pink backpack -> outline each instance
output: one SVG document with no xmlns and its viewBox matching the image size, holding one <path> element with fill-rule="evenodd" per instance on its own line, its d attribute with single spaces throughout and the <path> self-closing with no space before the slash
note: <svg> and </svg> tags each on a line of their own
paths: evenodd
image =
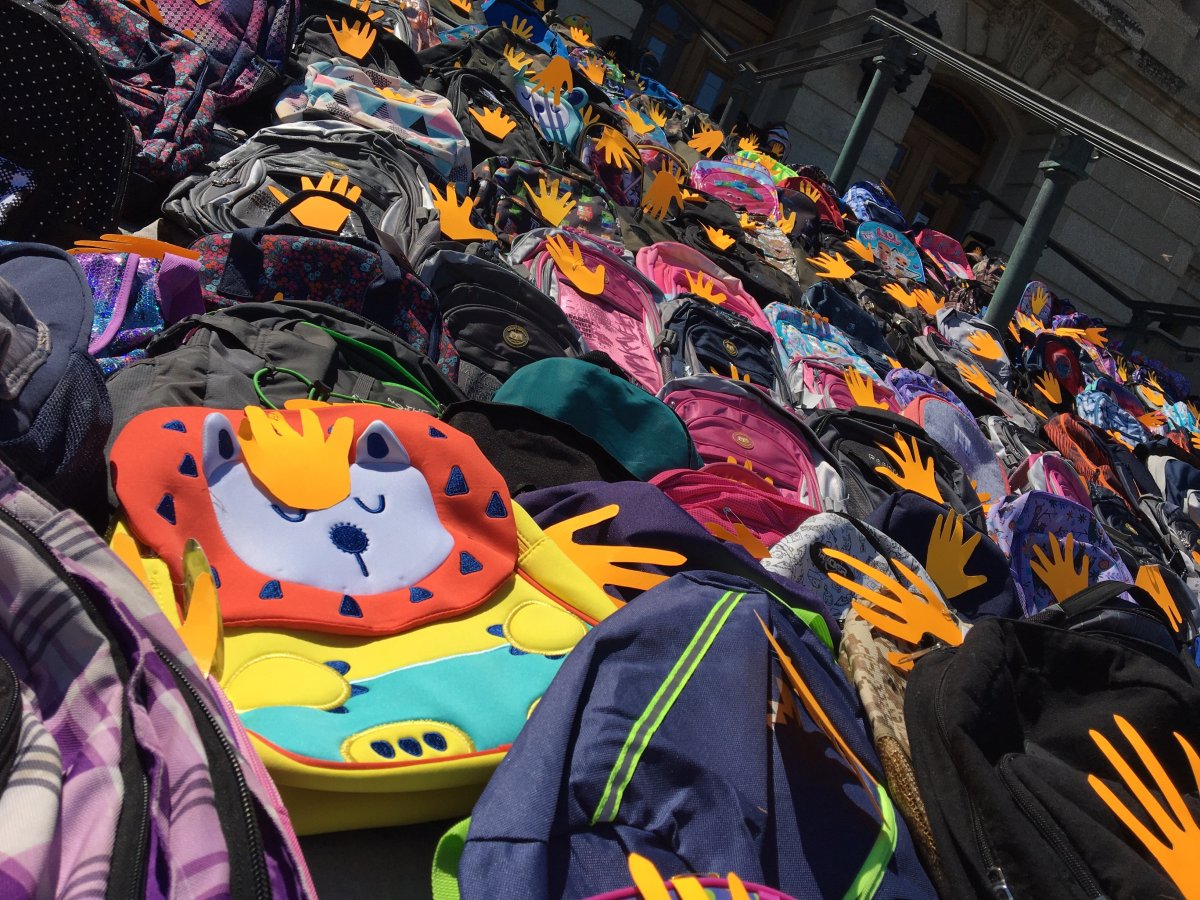
<svg viewBox="0 0 1200 900">
<path fill-rule="evenodd" d="M 778 194 L 773 180 L 767 172 L 757 165 L 746 165 L 731 156 L 719 161 L 702 159 L 694 164 L 689 175 L 690 186 L 730 205 L 736 210 L 774 218 L 778 212 Z"/>
<path fill-rule="evenodd" d="M 818 439 L 800 419 L 770 399 L 767 394 L 752 385 L 712 375 L 702 375 L 672 380 L 665 385 L 659 396 L 683 420 L 704 463 L 734 463 L 758 475 L 789 499 L 818 510 L 840 507 L 844 492 L 840 472 L 824 452 Z"/>
<path fill-rule="evenodd" d="M 1032 454 L 1013 472 L 1010 482 L 1015 492 L 1042 491 L 1063 497 L 1092 510 L 1092 505 L 1087 487 L 1071 464 L 1058 453 L 1045 452 Z"/>
<path fill-rule="evenodd" d="M 742 316 L 764 331 L 772 332 L 771 326 L 758 302 L 745 289 L 741 281 L 730 275 L 699 251 L 684 244 L 669 242 L 659 242 L 642 248 L 637 252 L 636 267 L 659 288 L 667 299 L 680 294 L 695 293 L 693 282 L 698 282 L 701 275 L 712 285 L 711 291 L 726 298 L 719 306 Z"/>
<path fill-rule="evenodd" d="M 821 512 L 820 508 L 786 497 L 780 490 L 760 476 L 738 464 L 725 462 L 708 464 L 699 470 L 680 469 L 664 472 L 651 479 L 668 497 L 713 534 L 724 539 L 733 534 L 739 522 L 769 548 L 796 529 L 805 520 Z"/>
<path fill-rule="evenodd" d="M 605 352 L 644 388 L 654 394 L 662 387 L 663 380 L 653 342 L 663 327 L 658 308 L 664 300 L 661 291 L 621 255 L 621 248 L 572 231 L 561 229 L 536 229 L 523 235 L 514 242 L 509 259 L 528 267 L 532 282 L 556 302 L 580 334 L 587 348 Z M 546 248 L 547 239 L 559 234 L 579 246 L 584 265 L 591 270 L 604 266 L 604 287 L 601 296 L 592 296 L 581 292 L 561 274 Z"/>
<path fill-rule="evenodd" d="M 872 385 L 874 398 L 887 404 L 888 411 L 899 413 L 901 409 L 892 391 L 883 381 L 862 375 L 851 360 L 844 358 L 797 357 L 791 361 L 788 371 L 788 385 L 797 401 L 797 405 L 805 410 L 816 409 L 853 409 L 857 404 L 843 374 L 848 369 L 854 369 L 864 381 Z"/>
</svg>

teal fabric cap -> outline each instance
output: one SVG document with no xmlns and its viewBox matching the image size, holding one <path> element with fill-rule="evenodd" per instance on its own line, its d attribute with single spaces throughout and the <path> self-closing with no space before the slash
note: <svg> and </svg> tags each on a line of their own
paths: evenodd
<svg viewBox="0 0 1200 900">
<path fill-rule="evenodd" d="M 507 380 L 493 398 L 494 402 L 521 405 L 568 424 L 597 441 L 639 479 L 646 480 L 663 471 L 675 468 L 699 468 L 700 462 L 696 449 L 683 423 L 672 410 L 653 395 L 589 362 L 570 358 L 547 358 L 521 368 Z"/>
</svg>

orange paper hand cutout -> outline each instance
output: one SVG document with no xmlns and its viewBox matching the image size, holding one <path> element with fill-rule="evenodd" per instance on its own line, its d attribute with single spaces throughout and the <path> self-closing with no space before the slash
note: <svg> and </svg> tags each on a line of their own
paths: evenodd
<svg viewBox="0 0 1200 900">
<path fill-rule="evenodd" d="M 504 139 L 516 126 L 516 122 L 502 111 L 500 106 L 492 108 L 485 108 L 482 113 L 472 107 L 468 107 L 468 112 L 488 134 L 498 139 Z"/>
<path fill-rule="evenodd" d="M 532 27 L 527 20 L 518 16 L 514 16 L 513 21 L 502 24 L 517 36 L 527 41 L 532 40 L 533 35 L 533 31 Z"/>
<path fill-rule="evenodd" d="M 339 50 L 351 57 L 361 61 L 373 46 L 377 36 L 377 31 L 372 25 L 358 21 L 349 26 L 347 20 L 343 17 L 339 26 L 335 24 L 330 16 L 326 15 L 326 19 Z"/>
<path fill-rule="evenodd" d="M 1200 435 L 1195 432 L 1190 432 L 1190 442 L 1194 450 L 1200 452 Z"/>
<path fill-rule="evenodd" d="M 853 398 L 855 405 L 884 410 L 888 409 L 888 405 L 884 402 L 877 400 L 874 395 L 873 380 L 865 378 L 858 369 L 852 366 L 848 366 L 843 371 L 843 378 Z"/>
<path fill-rule="evenodd" d="M 725 250 L 731 247 L 735 243 L 735 239 L 722 230 L 713 228 L 707 225 L 703 225 L 702 227 L 709 241 L 719 250 Z"/>
<path fill-rule="evenodd" d="M 524 69 L 532 64 L 534 60 L 523 52 L 510 45 L 505 47 L 504 54 L 505 59 L 514 72 L 519 73 Z"/>
<path fill-rule="evenodd" d="M 1087 341 L 1099 347 L 1103 347 L 1109 341 L 1105 335 L 1106 328 L 1090 327 L 1085 329 L 1075 328 L 1063 328 L 1055 329 L 1053 333 L 1064 336 L 1083 340 Z"/>
<path fill-rule="evenodd" d="M 1032 413 L 1044 420 L 1048 419 L 1047 415 L 1040 410 L 1023 401 L 1019 401 Z"/>
<path fill-rule="evenodd" d="M 927 548 L 925 568 L 948 601 L 987 582 L 987 577 L 980 575 L 967 575 L 965 569 L 975 549 L 983 537 L 979 532 L 965 540 L 963 518 L 952 511 L 938 517 Z"/>
<path fill-rule="evenodd" d="M 637 151 L 625 136 L 612 127 L 604 126 L 600 138 L 596 141 L 595 148 L 603 154 L 606 162 L 610 165 L 615 165 L 619 168 L 628 170 L 632 168 L 633 163 L 638 157 Z"/>
<path fill-rule="evenodd" d="M 920 644 L 926 634 L 947 645 L 956 646 L 962 643 L 962 631 L 933 587 L 897 559 L 891 561 L 918 593 L 908 589 L 888 575 L 846 553 L 825 547 L 821 552 L 858 572 L 881 586 L 882 590 L 872 589 L 836 572 L 827 572 L 826 576 L 836 584 L 872 604 L 867 606 L 856 600 L 850 606 L 873 628 L 911 644 Z"/>
<path fill-rule="evenodd" d="M 723 132 L 717 129 L 705 128 L 692 136 L 687 143 L 689 147 L 709 157 L 720 147 L 723 140 Z"/>
<path fill-rule="evenodd" d="M 1040 316 L 1050 298 L 1046 290 L 1040 286 L 1034 290 L 1031 296 L 1031 308 L 1034 316 Z"/>
<path fill-rule="evenodd" d="M 537 191 L 530 191 L 529 195 L 544 219 L 553 226 L 558 226 L 576 205 L 576 201 L 572 198 L 570 192 L 565 190 L 559 195 L 560 180 L 554 179 L 548 183 L 544 178 L 539 180 L 539 186 Z"/>
<path fill-rule="evenodd" d="M 726 295 L 716 290 L 715 283 L 704 274 L 687 271 L 685 274 L 689 292 L 717 305 L 725 303 L 727 299 Z"/>
<path fill-rule="evenodd" d="M 660 128 L 665 128 L 667 121 L 667 116 L 662 107 L 657 103 L 653 102 L 647 105 L 647 114 L 652 122 Z"/>
<path fill-rule="evenodd" d="M 1161 763 L 1135 728 L 1122 716 L 1114 715 L 1114 722 L 1136 754 L 1144 771 L 1148 773 L 1170 810 L 1165 809 L 1136 771 L 1117 751 L 1111 742 L 1096 729 L 1088 733 L 1143 809 L 1141 816 L 1135 815 L 1098 776 L 1089 773 L 1088 783 L 1107 806 L 1147 849 L 1187 899 L 1200 897 L 1200 827 Z M 1200 785 L 1200 758 L 1190 743 L 1177 732 L 1172 732 L 1189 763 L 1193 783 Z M 1156 825 L 1157 833 L 1143 822 L 1147 817 Z"/>
<path fill-rule="evenodd" d="M 471 0 L 450 0 L 451 5 L 463 15 L 470 16 L 472 11 L 472 7 Z"/>
<path fill-rule="evenodd" d="M 873 263 L 875 258 L 872 250 L 866 245 L 856 238 L 853 238 L 844 242 L 844 246 L 851 252 L 866 262 Z M 820 199 L 820 193 L 815 187 L 805 184 L 803 186 L 807 195 L 814 201 Z"/>
<path fill-rule="evenodd" d="M 760 149 L 757 139 L 752 135 L 739 139 L 739 149 L 746 152 L 756 152 Z"/>
<path fill-rule="evenodd" d="M 619 564 L 670 566 L 686 565 L 687 558 L 672 551 L 651 548 L 615 545 L 583 545 L 575 542 L 574 535 L 584 529 L 612 519 L 620 513 L 618 504 L 611 504 L 599 509 L 570 518 L 543 530 L 596 584 L 603 586 L 627 587 L 637 590 L 648 590 L 668 579 L 665 575 L 626 568 Z"/>
<path fill-rule="evenodd" d="M 539 92 L 552 97 L 555 104 L 559 103 L 563 93 L 571 91 L 573 87 L 573 73 L 570 65 L 564 57 L 555 55 L 545 67 L 530 78 L 530 82 Z"/>
<path fill-rule="evenodd" d="M 1183 622 L 1183 618 L 1173 597 L 1162 576 L 1160 565 L 1142 565 L 1139 570 L 1135 581 L 1136 585 L 1146 590 L 1166 615 L 1173 631 L 1179 632 Z"/>
<path fill-rule="evenodd" d="M 73 254 L 82 253 L 129 253 L 149 258 L 161 259 L 168 254 L 194 260 L 199 258 L 199 252 L 180 246 L 148 238 L 116 233 L 105 233 L 96 240 L 77 241 L 69 252 Z"/>
<path fill-rule="evenodd" d="M 575 43 L 584 48 L 592 48 L 595 46 L 590 36 L 583 30 L 575 26 L 571 26 L 568 31 L 569 36 Z"/>
<path fill-rule="evenodd" d="M 735 522 L 731 530 L 720 523 L 705 523 L 704 527 L 712 534 L 723 541 L 737 544 L 745 549 L 753 557 L 759 560 L 767 558 L 770 554 L 768 547 L 741 522 Z"/>
<path fill-rule="evenodd" d="M 653 123 L 648 121 L 638 112 L 627 104 L 618 107 L 618 111 L 623 115 L 636 135 L 643 135 L 649 133 L 654 129 Z"/>
<path fill-rule="evenodd" d="M 569 243 L 560 235 L 555 235 L 546 241 L 547 250 L 562 275 L 581 292 L 594 296 L 600 295 L 603 291 L 605 280 L 605 270 L 603 265 L 597 265 L 596 270 L 590 270 L 583 264 L 581 248 L 573 241 Z"/>
<path fill-rule="evenodd" d="M 794 230 L 797 219 L 797 215 L 794 211 L 784 215 L 779 219 L 777 223 L 783 234 L 790 235 Z"/>
<path fill-rule="evenodd" d="M 801 183 L 799 190 L 814 203 L 818 203 L 822 198 L 821 191 L 813 185 L 806 183 Z M 874 261 L 873 253 L 868 261 Z M 851 249 L 858 255 L 863 256 L 856 250 Z M 858 243 L 856 239 L 852 239 L 852 243 Z M 860 243 L 859 246 L 864 248 L 870 250 Z M 851 242 L 846 242 L 848 248 Z M 867 259 L 864 255 L 862 258 Z"/>
<path fill-rule="evenodd" d="M 672 202 L 677 204 L 681 210 L 683 206 L 683 199 L 678 182 L 673 174 L 666 169 L 661 169 L 655 175 L 650 187 L 643 196 L 642 209 L 649 216 L 661 222 L 670 210 Z"/>
<path fill-rule="evenodd" d="M 967 343 L 968 348 L 973 355 L 982 359 L 995 361 L 1003 357 L 1004 351 L 996 340 L 991 335 L 981 331 L 974 331 L 969 337 Z"/>
<path fill-rule="evenodd" d="M 1162 407 L 1165 403 L 1165 396 L 1160 390 L 1147 384 L 1143 384 L 1136 386 L 1143 400 L 1153 407 Z"/>
<path fill-rule="evenodd" d="M 155 0 L 127 0 L 128 4 L 142 12 L 154 21 L 160 24 L 164 22 L 161 12 Z"/>
<path fill-rule="evenodd" d="M 751 231 L 758 230 L 759 224 L 752 220 L 746 212 L 742 212 L 739 216 L 739 226 L 745 231 Z"/>
<path fill-rule="evenodd" d="M 842 280 L 854 276 L 854 270 L 839 253 L 830 254 L 823 252 L 817 256 L 808 258 L 807 261 L 813 268 L 818 277 Z"/>
<path fill-rule="evenodd" d="M 944 307 L 944 300 L 935 296 L 928 288 L 915 289 L 912 293 L 914 298 L 923 311 L 930 317 L 935 317 L 938 312 Z"/>
<path fill-rule="evenodd" d="M 1106 434 L 1113 440 L 1130 451 L 1134 450 L 1133 444 L 1122 434 L 1114 430 L 1106 430 Z"/>
<path fill-rule="evenodd" d="M 598 57 L 589 57 L 580 65 L 580 70 L 589 80 L 598 85 L 602 85 L 605 79 L 606 71 L 604 64 Z"/>
<path fill-rule="evenodd" d="M 1160 427 L 1167 423 L 1167 418 L 1161 411 L 1150 411 L 1138 417 L 1138 422 L 1150 429 Z"/>
<path fill-rule="evenodd" d="M 586 129 L 600 122 L 599 115 L 595 113 L 590 104 L 583 108 L 581 115 L 583 126 Z"/>
<path fill-rule="evenodd" d="M 295 220 L 305 227 L 332 233 L 339 232 L 352 211 L 336 201 L 320 196 L 312 196 L 301 201 L 290 213 Z M 326 171 L 315 186 L 309 176 L 303 176 L 301 180 L 302 190 L 342 196 L 352 202 L 357 201 L 362 192 L 360 187 L 350 185 L 347 176 L 342 176 L 335 184 L 333 172 Z M 269 185 L 268 189 L 281 204 L 289 199 L 287 195 L 273 185 Z"/>
<path fill-rule="evenodd" d="M 370 10 L 370 0 L 350 0 L 349 4 L 351 8 L 365 13 L 369 21 L 374 22 L 383 17 L 385 11 L 381 10 L 372 13 Z"/>
<path fill-rule="evenodd" d="M 1085 554 L 1081 554 L 1079 569 L 1075 567 L 1074 556 L 1075 542 L 1073 534 L 1068 534 L 1065 543 L 1061 545 L 1056 535 L 1049 535 L 1050 553 L 1049 558 L 1039 545 L 1033 547 L 1033 560 L 1029 563 L 1033 572 L 1051 592 L 1057 602 L 1062 602 L 1088 586 L 1089 557 Z"/>
<path fill-rule="evenodd" d="M 1022 311 L 1018 310 L 1015 315 L 1015 321 L 1017 326 L 1021 329 L 1036 334 L 1042 330 L 1041 323 L 1037 320 L 1029 316 Z"/>
<path fill-rule="evenodd" d="M 1055 376 L 1050 371 L 1044 371 L 1034 382 L 1035 389 L 1045 397 L 1051 404 L 1056 405 L 1062 403 L 1062 398 L 1061 385 Z"/>
<path fill-rule="evenodd" d="M 671 896 L 664 884 L 663 879 L 652 862 L 639 854 L 631 853 L 628 859 L 628 868 L 634 885 L 637 889 L 640 900 L 671 900 Z"/>
<path fill-rule="evenodd" d="M 890 297 L 906 308 L 915 309 L 918 305 L 916 297 L 908 291 L 899 283 L 891 282 L 883 286 L 883 291 Z"/>
<path fill-rule="evenodd" d="M 945 502 L 936 483 L 933 458 L 922 460 L 916 437 L 911 438 L 911 446 L 902 435 L 896 432 L 895 437 L 899 453 L 884 444 L 877 445 L 894 463 L 899 470 L 899 474 L 886 466 L 876 466 L 874 471 L 887 478 L 900 488 L 914 491 L 940 504 Z"/>
<path fill-rule="evenodd" d="M 455 183 L 448 183 L 444 197 L 440 195 L 436 187 L 430 183 L 429 187 L 436 207 L 439 213 L 441 233 L 452 240 L 470 241 L 475 240 L 498 240 L 494 232 L 475 226 L 470 220 L 470 215 L 474 207 L 474 201 L 466 197 L 459 203 Z"/>
<path fill-rule="evenodd" d="M 989 513 L 992 505 L 989 501 L 992 499 L 990 493 L 980 491 L 978 483 L 975 479 L 971 479 L 970 484 L 975 491 L 985 516 Z"/>
<path fill-rule="evenodd" d="M 985 372 L 976 365 L 968 365 L 960 362 L 956 364 L 958 372 L 965 382 L 987 397 L 992 398 L 996 397 L 996 390 L 987 377 Z"/>
</svg>

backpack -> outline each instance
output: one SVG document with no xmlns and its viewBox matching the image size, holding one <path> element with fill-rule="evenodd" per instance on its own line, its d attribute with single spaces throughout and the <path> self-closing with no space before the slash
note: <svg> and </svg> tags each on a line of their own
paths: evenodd
<svg viewBox="0 0 1200 900">
<path fill-rule="evenodd" d="M 981 501 L 987 505 L 1007 496 L 1010 490 L 1009 479 L 996 454 L 974 419 L 940 397 L 928 395 L 915 400 L 904 408 L 902 414 L 920 425 L 929 437 L 958 462 L 971 481 Z"/>
<path fill-rule="evenodd" d="M 786 404 L 792 400 L 786 377 L 780 367 L 773 333 L 754 327 L 742 317 L 706 300 L 684 295 L 663 305 L 661 312 L 664 325 L 654 344 L 660 358 L 664 381 L 709 373 L 752 384 L 765 389 Z"/>
<path fill-rule="evenodd" d="M 977 418 L 978 424 L 1007 471 L 1011 474 L 1017 470 L 1025 460 L 1035 454 L 1054 451 L 1053 444 L 1033 432 L 1023 428 L 1004 417 L 995 415 Z"/>
<path fill-rule="evenodd" d="M 1177 659 L 1165 618 L 1158 610 L 1114 599 L 1128 584 L 1098 584 L 1039 621 L 993 619 L 976 624 L 960 647 L 938 650 L 919 661 L 910 677 L 905 706 L 918 782 L 940 854 L 942 896 L 1060 897 L 1065 898 L 1179 896 L 1179 888 L 1130 831 L 1130 822 L 1145 818 L 1142 801 L 1156 810 L 1162 803 L 1143 767 L 1152 755 L 1160 762 L 1152 782 L 1165 792 L 1171 784 L 1186 797 L 1172 804 L 1185 821 L 1197 800 L 1193 772 L 1179 746 L 1184 739 L 1195 748 L 1200 700 L 1194 668 Z M 1114 813 L 1114 805 L 1137 812 Z"/>
<path fill-rule="evenodd" d="M 113 486 L 131 535 L 179 581 L 185 539 L 199 540 L 220 583 L 220 621 L 212 624 L 224 660 L 220 683 L 278 784 L 301 834 L 404 823 L 462 813 L 510 745 L 567 654 L 590 627 L 617 607 L 509 498 L 507 487 L 470 438 L 424 413 L 357 404 L 306 407 L 280 412 L 167 407 L 144 412 L 124 427 L 112 449 Z M 149 459 L 142 449 L 153 441 L 159 452 Z M 399 528 L 405 540 L 387 540 Z"/>
<path fill-rule="evenodd" d="M 878 379 L 879 375 L 866 357 L 859 352 L 862 345 L 812 312 L 781 303 L 771 303 L 762 311 L 775 334 L 779 346 L 781 363 L 786 367 L 796 356 L 822 357 L 840 360 L 858 369 L 867 378 Z"/>
<path fill-rule="evenodd" d="M 1123 408 L 1109 395 L 1098 390 L 1086 389 L 1075 396 L 1075 411 L 1079 418 L 1105 433 L 1114 431 L 1134 446 L 1145 442 L 1147 438 L 1145 431 L 1136 418 Z"/>
<path fill-rule="evenodd" d="M 878 222 L 902 232 L 908 230 L 908 223 L 888 191 L 880 185 L 867 181 L 860 181 L 851 184 L 842 197 L 842 201 L 860 223 L 871 222 Z"/>
<path fill-rule="evenodd" d="M 828 282 L 819 281 L 804 292 L 801 305 L 828 320 L 831 325 L 882 354 L 890 356 L 894 353 L 884 337 L 877 319 Z"/>
<path fill-rule="evenodd" d="M 494 157 L 477 164 L 471 175 L 471 191 L 475 209 L 490 228 L 506 243 L 532 230 L 560 226 L 610 241 L 620 242 L 621 230 L 615 208 L 598 182 L 580 174 L 537 162 L 506 157 Z M 548 221 L 531 195 L 550 195 L 550 186 L 557 181 L 557 197 L 568 195 L 573 205 L 558 222 Z"/>
<path fill-rule="evenodd" d="M 0 563 L 6 587 L 2 611 L 4 660 L 0 667 L 0 689 L 4 710 L 0 842 L 5 848 L 2 879 L 6 896 L 135 896 L 316 897 L 286 811 L 236 719 L 206 679 L 143 585 L 92 529 L 70 511 L 61 510 L 21 483 L 9 466 L 0 463 L 0 530 L 5 548 Z"/>
<path fill-rule="evenodd" d="M 1125 485 L 1115 469 L 1111 455 L 1092 428 L 1081 420 L 1069 413 L 1062 413 L 1052 418 L 1044 424 L 1043 430 L 1054 446 L 1073 466 L 1084 481 L 1089 484 L 1098 484 L 1119 495 L 1131 505 L 1136 504 L 1135 495 L 1127 495 Z"/>
<path fill-rule="evenodd" d="M 987 528 L 993 539 L 1009 557 L 1011 569 L 1025 615 L 1030 616 L 1058 602 L 1055 594 L 1033 571 L 1032 562 L 1041 556 L 1033 551 L 1037 547 L 1041 554 L 1052 558 L 1051 535 L 1064 550 L 1067 537 L 1072 536 L 1076 562 L 1086 554 L 1088 560 L 1087 583 L 1094 584 L 1098 581 L 1131 582 L 1132 577 L 1099 520 L 1093 515 L 1092 510 L 1061 496 L 1039 491 L 1032 491 L 1007 498 L 994 505 L 988 515 Z"/>
<path fill-rule="evenodd" d="M 403 150 L 399 138 L 352 124 L 329 121 L 313 121 L 260 128 L 249 141 L 213 162 L 210 173 L 195 175 L 178 183 L 163 204 L 164 216 L 197 236 L 249 227 L 262 227 L 285 212 L 307 218 L 297 206 L 314 195 L 310 186 L 318 186 L 323 173 L 336 173 L 362 192 L 353 204 L 361 213 L 353 216 L 348 209 L 337 230 L 325 229 L 326 236 L 371 237 L 362 219 L 379 230 L 390 206 L 403 204 L 406 232 L 394 234 L 406 250 L 409 237 L 424 223 L 434 218 L 427 174 L 420 164 Z M 322 199 L 338 196 L 321 189 Z"/>
<path fill-rule="evenodd" d="M 291 0 L 256 0 L 250 3 L 215 0 L 212 5 L 198 8 L 187 0 L 166 0 L 162 3 L 127 4 L 110 0 L 66 0 L 59 9 L 61 19 L 98 52 L 116 97 L 133 129 L 135 144 L 134 168 L 139 175 L 166 187 L 199 166 L 212 139 L 217 114 L 257 96 L 270 94 L 282 79 L 282 70 L 293 35 L 297 5 Z"/>
<path fill-rule="evenodd" d="M 282 124 L 301 120 L 328 119 L 351 123 L 395 137 L 407 152 L 421 159 L 427 167 L 449 181 L 466 181 L 472 166 L 470 146 L 449 101 L 439 94 L 419 88 L 403 78 L 361 68 L 343 59 L 333 61 L 319 60 L 310 61 L 303 82 L 298 82 L 281 96 L 275 106 L 275 115 Z"/>
<path fill-rule="evenodd" d="M 1158 488 L 1163 500 L 1183 511 L 1194 521 L 1200 524 L 1200 469 L 1183 460 L 1168 456 L 1158 454 L 1147 457 L 1146 464 Z"/>
<path fill-rule="evenodd" d="M 1011 475 L 1011 486 L 1015 492 L 1042 491 L 1064 497 L 1090 510 L 1092 506 L 1087 487 L 1071 464 L 1055 451 L 1034 452 L 1018 465 Z"/>
<path fill-rule="evenodd" d="M 202 237 L 191 248 L 199 253 L 201 292 L 208 309 L 224 308 L 238 303 L 319 302 L 344 309 L 377 323 L 438 363 L 442 371 L 453 379 L 457 375 L 457 351 L 441 327 L 437 299 L 404 261 L 400 262 L 373 240 L 355 238 L 327 239 L 305 229 L 282 225 L 259 229 L 250 228 Z"/>
<path fill-rule="evenodd" d="M 587 349 L 605 352 L 641 386 L 652 392 L 661 388 L 664 377 L 652 342 L 662 327 L 661 312 L 662 296 L 657 287 L 621 256 L 620 248 L 559 229 L 538 229 L 521 237 L 513 245 L 509 258 L 528 269 L 534 285 L 554 300 L 580 335 Z M 549 240 L 567 240 L 578 247 L 583 264 L 591 270 L 604 266 L 603 293 L 593 295 L 580 290 L 559 269 L 547 247 Z"/>
<path fill-rule="evenodd" d="M 351 312 L 322 303 L 241 303 L 201 316 L 190 317 L 165 330 L 147 347 L 147 355 L 114 374 L 107 384 L 114 408 L 115 434 L 138 413 L 166 406 L 201 406 L 217 408 L 257 405 L 278 409 L 292 399 L 353 399 L 367 404 L 434 411 L 465 397 L 432 361 L 387 330 Z"/>
<path fill-rule="evenodd" d="M 885 403 L 891 412 L 900 412 L 900 407 L 896 404 L 894 396 L 884 382 L 874 377 L 865 376 L 846 359 L 830 358 L 809 358 L 801 356 L 793 359 L 788 368 L 788 384 L 798 407 L 806 410 L 819 409 L 850 409 L 858 405 L 857 401 L 846 380 L 846 373 L 852 369 L 859 374 L 859 380 L 870 386 L 873 401 Z"/>
<path fill-rule="evenodd" d="M 0 109 L 4 110 L 5 127 L 0 134 L 0 240 L 68 241 L 80 231 L 90 236 L 114 230 L 125 203 L 134 145 L 134 134 L 110 85 L 100 59 L 84 38 L 62 23 L 51 6 L 22 0 L 5 0 L 0 5 L 0 59 L 4 60 L 5 77 L 0 82 Z M 41 77 L 47 71 L 56 73 L 52 80 Z M 71 114 L 86 109 L 87 115 Z"/>
<path fill-rule="evenodd" d="M 976 364 L 990 372 L 1004 385 L 1009 385 L 1012 368 L 1004 348 L 1004 342 L 999 332 L 981 318 L 965 314 L 959 310 L 951 307 L 944 307 L 936 314 L 937 331 L 962 350 L 970 354 Z M 994 349 L 986 349 L 983 356 L 972 349 L 972 341 L 982 340 L 986 344 L 989 338 Z M 991 358 L 990 353 L 999 351 L 999 358 Z"/>
<path fill-rule="evenodd" d="M 734 157 L 721 160 L 702 159 L 693 164 L 688 179 L 690 186 L 737 209 L 756 215 L 774 217 L 778 211 L 778 198 L 774 182 L 759 166 L 738 163 Z"/>
<path fill-rule="evenodd" d="M 503 80 L 484 70 L 447 68 L 428 74 L 422 83 L 424 89 L 445 97 L 450 104 L 453 116 L 458 121 L 470 143 L 471 157 L 481 160 L 499 156 L 530 160 L 543 164 L 552 162 L 554 154 L 540 134 L 535 123 L 520 105 L 510 85 Z M 491 123 L 492 110 L 499 110 L 499 115 L 507 118 L 507 122 L 498 117 L 496 123 Z"/>
<path fill-rule="evenodd" d="M 893 393 L 897 404 L 902 409 L 923 396 L 936 396 L 953 405 L 966 416 L 972 414 L 955 394 L 933 376 L 908 369 L 890 369 L 883 380 Z"/>
<path fill-rule="evenodd" d="M 426 259 L 417 273 L 437 299 L 444 331 L 460 356 L 457 382 L 471 398 L 489 399 L 500 385 L 520 367 L 543 358 L 582 355 L 585 350 L 580 336 L 562 309 L 521 275 L 507 267 L 457 251 L 438 250 Z"/>
<path fill-rule="evenodd" d="M 792 532 L 807 518 L 817 513 L 820 509 L 788 497 L 779 489 L 762 477 L 736 463 L 708 463 L 699 470 L 682 469 L 660 473 L 650 480 L 668 497 L 713 534 L 725 540 L 737 541 L 741 525 L 763 545 L 754 549 L 760 554 Z"/>
<path fill-rule="evenodd" d="M 745 289 L 739 279 L 731 276 L 701 253 L 683 244 L 666 242 L 658 242 L 637 250 L 636 267 L 657 285 L 667 300 L 686 294 L 709 296 L 723 308 L 741 315 L 757 328 L 770 332 L 771 325 L 758 303 Z"/>
<path fill-rule="evenodd" d="M 886 447 L 895 454 L 903 442 L 906 454 L 916 453 L 926 466 L 932 463 L 934 474 L 934 487 L 942 502 L 980 528 L 984 521 L 980 501 L 967 475 L 957 461 L 932 440 L 919 425 L 899 415 L 887 411 L 858 407 L 851 410 L 821 410 L 809 414 L 807 421 L 825 449 L 840 464 L 845 484 L 847 514 L 864 519 L 889 496 L 901 489 L 896 480 L 883 474 L 883 470 L 895 473 L 899 465 L 881 450 Z"/>
<path fill-rule="evenodd" d="M 1140 503 L 1133 510 L 1117 495 L 1101 487 L 1093 486 L 1090 492 L 1092 513 L 1105 529 L 1112 543 L 1130 572 L 1136 572 L 1144 565 L 1168 565 L 1173 551 L 1163 540 L 1161 535 L 1146 518 Z"/>
<path fill-rule="evenodd" d="M 678 574 L 596 629 L 572 652 L 474 810 L 457 872 L 460 897 L 535 899 L 588 896 L 625 887 L 624 856 L 631 851 L 646 855 L 663 873 L 734 869 L 752 882 L 778 884 L 781 890 L 799 896 L 933 897 L 906 828 L 898 817 L 858 711 L 857 697 L 819 639 L 788 610 L 751 582 L 712 571 Z M 713 714 L 740 739 L 738 753 L 696 738 L 698 724 Z M 804 810 L 823 809 L 818 829 Z"/>
<path fill-rule="evenodd" d="M 762 390 L 750 384 L 710 375 L 670 380 L 658 395 L 686 424 L 701 459 L 708 463 L 732 462 L 758 475 L 783 493 L 814 509 L 841 509 L 844 497 L 840 473 L 837 466 L 822 449 L 815 435 L 798 417 L 774 401 Z"/>
</svg>

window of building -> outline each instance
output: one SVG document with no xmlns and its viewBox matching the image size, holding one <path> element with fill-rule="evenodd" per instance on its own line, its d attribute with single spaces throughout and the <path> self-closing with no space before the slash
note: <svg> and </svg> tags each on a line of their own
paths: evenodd
<svg viewBox="0 0 1200 900">
<path fill-rule="evenodd" d="M 715 104 L 719 98 L 726 80 L 720 75 L 711 71 L 705 74 L 695 95 L 694 105 L 706 112 L 711 113 Z"/>
</svg>

